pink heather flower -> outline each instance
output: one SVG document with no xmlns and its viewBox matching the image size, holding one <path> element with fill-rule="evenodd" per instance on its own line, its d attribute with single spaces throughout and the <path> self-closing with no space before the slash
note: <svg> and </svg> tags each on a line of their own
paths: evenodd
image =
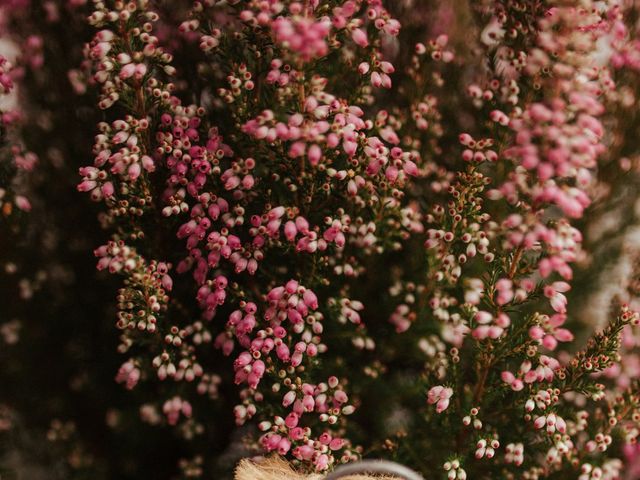
<svg viewBox="0 0 640 480">
<path fill-rule="evenodd" d="M 544 322 L 540 325 L 536 325 L 530 328 L 529 333 L 530 338 L 540 341 L 543 346 L 550 350 L 554 350 L 556 347 L 558 342 L 568 342 L 574 339 L 572 332 L 565 328 L 561 328 L 566 319 L 566 315 L 558 313 L 548 317 L 542 317 Z"/>
<path fill-rule="evenodd" d="M 544 287 L 544 295 L 550 299 L 550 303 L 553 309 L 557 312 L 562 313 L 566 313 L 566 308 L 567 300 L 563 293 L 569 291 L 571 287 L 567 282 L 558 281 Z"/>
<path fill-rule="evenodd" d="M 506 446 L 505 451 L 506 451 L 505 458 L 505 463 L 512 463 L 518 466 L 522 465 L 524 461 L 524 445 L 521 443 L 513 444 L 515 443 L 511 443 Z"/>
<path fill-rule="evenodd" d="M 126 388 L 130 390 L 134 388 L 138 382 L 140 378 L 141 372 L 139 368 L 137 368 L 133 360 L 131 359 L 126 362 L 122 364 L 116 376 L 116 382 L 121 383 L 125 383 Z"/>
<path fill-rule="evenodd" d="M 327 18 L 316 21 L 308 18 L 298 17 L 291 18 L 279 17 L 272 24 L 272 31 L 277 42 L 287 49 L 293 52 L 298 53 L 303 60 L 307 61 L 324 56 L 328 53 L 328 47 L 325 40 L 331 29 L 331 23 Z"/>
<path fill-rule="evenodd" d="M 504 278 L 497 281 L 495 287 L 498 292 L 496 302 L 499 305 L 504 305 L 512 301 L 514 296 L 513 287 L 513 281 Z"/>
<path fill-rule="evenodd" d="M 497 339 L 502 336 L 506 328 L 508 328 L 511 322 L 507 314 L 501 313 L 495 318 L 488 312 L 484 311 L 479 311 L 474 315 L 474 319 L 479 325 L 471 331 L 472 335 L 476 340 Z"/>
<path fill-rule="evenodd" d="M 328 456 L 325 454 L 320 454 L 314 462 L 315 467 L 317 471 L 323 471 L 327 469 L 328 467 Z"/>
<path fill-rule="evenodd" d="M 503 27 L 502 29 L 502 24 L 494 17 L 490 22 L 484 29 L 481 34 L 481 40 L 485 45 L 490 46 L 495 46 L 501 41 L 507 31 Z"/>
<path fill-rule="evenodd" d="M 191 404 L 187 401 L 178 396 L 176 396 L 166 401 L 163 405 L 163 413 L 166 415 L 169 425 L 176 425 L 181 414 L 188 418 L 192 417 L 192 411 Z"/>
<path fill-rule="evenodd" d="M 363 48 L 366 48 L 369 44 L 369 43 L 366 32 L 363 30 L 359 28 L 355 28 L 352 32 L 352 38 L 355 43 L 359 46 Z"/>
<path fill-rule="evenodd" d="M 24 196 L 20 195 L 16 195 L 15 198 L 15 203 L 18 208 L 23 211 L 27 212 L 31 211 L 32 207 L 32 206 L 29 200 Z"/>
<path fill-rule="evenodd" d="M 437 413 L 441 413 L 449 407 L 450 399 L 453 395 L 453 389 L 448 387 L 440 386 L 435 386 L 430 389 L 427 394 L 427 400 L 429 404 L 436 404 L 436 409 Z"/>
<path fill-rule="evenodd" d="M 501 374 L 501 378 L 503 382 L 508 384 L 514 391 L 519 391 L 524 388 L 524 384 L 522 380 L 518 378 L 516 378 L 514 374 L 508 371 L 503 371 Z"/>
<path fill-rule="evenodd" d="M 489 459 L 493 458 L 496 450 L 500 445 L 499 441 L 495 439 L 491 440 L 484 439 L 480 439 L 476 444 L 475 458 L 480 459 L 485 457 Z"/>
<path fill-rule="evenodd" d="M 475 314 L 475 319 L 478 324 L 484 325 L 492 322 L 493 318 L 491 314 L 488 312 L 484 311 L 480 311 Z"/>
<path fill-rule="evenodd" d="M 560 417 L 553 413 L 546 415 L 542 415 L 535 418 L 534 423 L 534 428 L 539 429 L 545 428 L 548 434 L 553 434 L 557 431 L 560 433 L 566 433 L 566 423 L 563 418 Z"/>
</svg>

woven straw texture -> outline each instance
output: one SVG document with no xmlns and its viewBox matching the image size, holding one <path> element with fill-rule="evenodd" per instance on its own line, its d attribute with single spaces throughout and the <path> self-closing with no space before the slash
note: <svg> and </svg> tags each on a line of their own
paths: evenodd
<svg viewBox="0 0 640 480">
<path fill-rule="evenodd" d="M 235 480 L 322 480 L 326 477 L 316 474 L 306 475 L 298 473 L 286 462 L 278 458 L 270 458 L 258 463 L 246 459 L 241 461 L 236 469 L 235 476 Z M 339 480 L 401 480 L 396 477 L 382 475 L 366 475 L 351 475 L 343 477 Z"/>
</svg>

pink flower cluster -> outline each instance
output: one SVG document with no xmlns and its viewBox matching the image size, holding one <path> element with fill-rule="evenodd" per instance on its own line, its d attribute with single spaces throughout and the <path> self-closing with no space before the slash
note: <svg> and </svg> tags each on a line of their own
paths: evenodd
<svg viewBox="0 0 640 480">
<path fill-rule="evenodd" d="M 436 404 L 436 409 L 437 413 L 441 413 L 447 409 L 450 403 L 450 400 L 453 395 L 453 389 L 449 387 L 439 385 L 433 387 L 428 391 L 427 396 L 427 400 L 429 404 Z"/>
<path fill-rule="evenodd" d="M 272 22 L 271 26 L 275 40 L 285 48 L 300 55 L 304 61 L 308 61 L 314 58 L 325 56 L 329 50 L 325 40 L 331 29 L 331 21 L 327 18 L 314 21 L 311 18 L 299 17 L 288 18 L 284 17 L 279 17 Z"/>
<path fill-rule="evenodd" d="M 399 138 L 391 125 L 366 119 L 363 109 L 325 91 L 328 80 L 320 76 L 304 79 L 299 61 L 310 63 L 329 54 L 337 36 L 371 52 L 371 67 L 359 72 L 365 82 L 389 88 L 394 68 L 373 45 L 372 27 L 380 35 L 397 36 L 399 25 L 376 0 L 365 6 L 350 0 L 332 9 L 330 16 L 314 17 L 318 2 L 303 6 L 295 2 L 287 7 L 278 2 L 262 2 L 240 10 L 236 4 L 219 7 L 238 20 L 241 29 L 274 38 L 281 56 L 270 59 L 266 83 L 279 87 L 280 105 L 254 116 L 240 115 L 242 141 L 223 139 L 204 106 L 185 106 L 174 93 L 175 85 L 165 80 L 175 74 L 171 58 L 152 31 L 158 17 L 145 3 L 133 8 L 97 6 L 89 21 L 100 29 L 86 51 L 93 64 L 93 79 L 101 88 L 100 108 L 122 105 L 128 114 L 100 125 L 94 148 L 94 165 L 82 168 L 78 189 L 107 204 L 109 223 L 123 225 L 132 243 L 145 238 L 145 220 L 159 204 L 163 218 L 184 217 L 175 233 L 187 248 L 175 267 L 178 275 L 192 270 L 202 321 L 180 326 L 171 318 L 169 293 L 173 283 L 163 262 L 147 262 L 119 238 L 98 251 L 101 267 L 133 277 L 121 293 L 119 328 L 125 329 L 123 352 L 139 341 L 131 328 L 156 335 L 149 345 L 158 379 L 190 382 L 213 377 L 199 361 L 195 339 L 207 339 L 229 356 L 238 344 L 242 348 L 232 364 L 242 401 L 234 410 L 237 423 L 273 415 L 260 409 L 266 394 L 287 388 L 280 405 L 291 412 L 272 418 L 260 443 L 265 447 L 313 464 L 318 471 L 355 457 L 348 441 L 335 432 L 354 409 L 334 375 L 326 384 L 306 379 L 305 366 L 317 362 L 316 357 L 328 348 L 321 341 L 324 315 L 331 304 L 295 280 L 274 283 L 275 270 L 265 270 L 265 261 L 287 252 L 310 255 L 315 263 L 319 255 L 335 255 L 338 260 L 349 244 L 371 249 L 378 240 L 372 214 L 366 207 L 367 202 L 382 202 L 418 174 L 417 155 L 398 148 Z M 292 166 L 297 166 L 300 186 L 311 184 L 310 170 L 323 182 L 316 195 L 343 195 L 353 198 L 354 209 L 337 208 L 316 214 L 300 203 L 295 182 L 274 180 L 270 152 L 284 152 Z M 214 92 L 232 108 L 246 104 L 260 80 L 244 62 L 229 68 L 225 87 Z M 209 29 L 201 18 L 207 8 L 218 9 L 214 4 L 196 2 L 191 18 L 179 26 L 184 35 L 195 34 L 203 51 L 214 56 L 226 32 Z M 132 389 L 145 376 L 141 370 L 145 358 L 132 358 L 122 365 L 116 379 Z M 190 403 L 176 395 L 162 406 L 169 425 L 193 414 Z M 362 305 L 343 296 L 337 319 L 359 325 Z M 347 276 L 357 274 L 349 258 L 331 268 Z M 259 278 L 269 290 L 263 295 L 257 287 L 247 292 L 247 276 Z M 157 178 L 166 169 L 166 186 L 160 198 L 156 198 Z M 228 318 L 222 329 L 215 325 L 222 310 Z M 136 295 L 144 287 L 156 295 Z M 253 146 L 251 156 L 243 144 L 249 140 Z M 135 319 L 137 308 L 148 313 Z M 118 25 L 123 19 L 129 22 L 125 30 Z M 233 301 L 239 308 L 226 312 Z M 302 276 L 294 270 L 289 278 Z"/>
<path fill-rule="evenodd" d="M 3 171 L 7 170 L 13 174 L 4 173 L 5 177 L 0 184 L 0 212 L 3 217 L 8 217 L 14 212 L 14 207 L 23 212 L 29 212 L 33 208 L 27 196 L 19 193 L 24 188 L 19 184 L 24 182 L 25 173 L 32 172 L 39 158 L 33 152 L 25 151 L 21 143 L 16 140 L 14 131 L 22 116 L 18 109 L 0 110 L 0 134 L 2 138 L 2 146 L 7 148 L 7 158 L 0 160 Z M 15 92 L 15 79 L 20 76 L 20 69 L 15 67 L 8 59 L 0 54 L 0 99 L 5 99 Z"/>
</svg>

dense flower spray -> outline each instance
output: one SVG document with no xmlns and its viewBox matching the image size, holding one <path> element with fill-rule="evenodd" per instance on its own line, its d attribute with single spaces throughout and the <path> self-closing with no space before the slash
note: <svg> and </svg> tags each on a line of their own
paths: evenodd
<svg viewBox="0 0 640 480">
<path fill-rule="evenodd" d="M 240 22 L 232 33 L 238 43 L 247 42 L 242 56 L 220 66 L 227 72 L 226 87 L 213 92 L 225 102 L 239 129 L 229 144 L 216 126 L 208 123 L 206 107 L 184 104 L 173 93 L 171 55 L 162 49 L 151 27 L 157 16 L 146 3 L 114 5 L 113 10 L 99 2 L 89 21 L 101 29 L 86 50 L 101 90 L 100 108 L 107 109 L 121 102 L 129 114 L 101 125 L 94 149 L 95 163 L 80 170 L 83 180 L 77 188 L 109 206 L 107 220 L 116 230 L 113 244 L 97 250 L 99 267 L 126 274 L 126 286 L 120 295 L 119 327 L 123 329 L 123 350 L 129 350 L 141 335 L 155 339 L 153 366 L 159 379 L 192 382 L 208 372 L 199 364 L 197 345 L 192 344 L 187 329 L 199 328 L 226 355 L 234 354 L 235 383 L 243 386 L 241 403 L 233 410 L 240 426 L 253 417 L 261 418 L 262 447 L 313 464 L 318 471 L 357 457 L 343 437 L 345 416 L 354 410 L 337 377 L 315 378 L 305 371 L 327 347 L 322 338 L 325 316 L 335 302 L 342 305 L 340 315 L 359 328 L 361 304 L 348 298 L 346 289 L 340 289 L 341 299 L 319 299 L 315 291 L 327 286 L 329 275 L 354 276 L 355 253 L 365 254 L 376 245 L 378 225 L 402 214 L 400 189 L 410 175 L 417 175 L 416 154 L 395 147 L 399 139 L 390 127 L 376 129 L 360 107 L 328 92 L 328 80 L 308 62 L 328 54 L 326 35 L 363 49 L 369 46 L 360 5 L 350 1 L 318 19 L 315 6 L 294 3 L 288 7 L 290 16 L 282 16 L 285 6 L 277 3 L 242 9 L 240 4 L 206 6 L 198 2 L 180 30 L 199 32 L 201 49 L 215 58 L 225 33 L 197 28 L 207 15 L 225 15 Z M 184 218 L 175 235 L 186 240 L 186 254 L 175 266 L 178 275 L 191 271 L 202 320 L 186 328 L 175 325 L 168 308 L 172 286 L 168 263 L 147 263 L 134 246 L 147 237 L 142 220 L 159 208 L 163 217 Z M 389 86 L 392 67 L 373 46 L 368 54 L 376 60 L 370 83 Z M 372 4 L 367 15 L 380 19 L 374 28 L 377 36 L 396 34 L 395 22 L 381 5 Z M 150 358 L 130 358 L 118 375 L 131 388 L 140 376 L 139 366 Z M 265 270 L 264 262 L 282 256 L 296 256 L 295 269 Z M 264 99 L 251 93 L 258 88 L 275 90 L 278 101 L 269 109 L 259 110 Z M 156 198 L 158 165 L 167 170 L 166 187 Z M 282 47 L 266 56 L 251 43 L 265 44 L 274 41 Z M 263 406 L 270 397 L 283 408 L 275 414 Z M 164 404 L 170 425 L 179 418 Z M 369 81 L 363 76 L 353 93 L 358 94 Z M 224 310 L 231 310 L 225 323 L 215 328 Z M 257 78 L 253 70 L 269 70 L 265 78 Z"/>
<path fill-rule="evenodd" d="M 78 13 L 92 33 L 66 74 L 74 93 L 89 102 L 98 119 L 92 149 L 80 163 L 77 189 L 98 204 L 100 224 L 110 237 L 93 247 L 98 269 L 119 276 L 120 288 L 114 293 L 119 365 L 112 373 L 136 407 L 129 409 L 140 421 L 179 437 L 179 471 L 183 478 L 209 478 L 220 466 L 209 453 L 212 444 L 232 444 L 232 458 L 261 453 L 281 455 L 305 472 L 325 472 L 362 456 L 394 458 L 433 478 L 550 478 L 617 479 L 634 460 L 640 419 L 635 332 L 639 323 L 632 292 L 614 304 L 609 320 L 589 338 L 572 311 L 590 255 L 588 212 L 607 202 L 608 176 L 629 174 L 635 160 L 618 155 L 619 140 L 607 132 L 634 109 L 639 66 L 634 4 L 614 1 L 387 2 L 380 0 L 187 0 L 170 5 L 149 0 L 46 1 L 43 12 L 49 26 Z M 27 72 L 48 72 L 47 45 L 38 35 L 21 35 L 14 24 L 23 52 L 18 63 Z M 30 171 L 36 159 L 26 138 L 11 149 L 16 167 Z M 10 20 L 26 18 L 30 1 L 12 2 L 2 13 Z M 9 63 L 0 59 L 0 94 L 12 88 Z M 19 209 L 30 210 L 28 200 L 7 190 L 11 204 Z M 111 412 L 107 421 L 112 429 L 125 428 L 125 416 Z M 51 436 L 68 438 L 72 429 L 56 422 Z M 221 426 L 227 423 L 244 436 L 240 442 Z"/>
<path fill-rule="evenodd" d="M 3 220 L 8 219 L 18 211 L 27 212 L 31 210 L 31 204 L 27 197 L 19 193 L 20 183 L 24 183 L 24 173 L 31 171 L 37 162 L 37 156 L 31 152 L 25 152 L 15 136 L 13 125 L 20 121 L 20 115 L 17 109 L 6 108 L 0 111 L 0 138 L 3 158 L 0 162 L 0 173 L 2 177 L 2 183 L 0 183 L 0 205 Z M 14 77 L 16 73 L 10 61 L 0 54 L 0 96 L 7 105 L 7 100 L 14 92 Z"/>
<path fill-rule="evenodd" d="M 573 264 L 580 256 L 581 233 L 570 223 L 588 207 L 592 174 L 604 149 L 601 96 L 614 88 L 610 72 L 597 57 L 603 42 L 621 41 L 618 7 L 589 9 L 587 5 L 531 9 L 531 30 L 514 26 L 506 37 L 512 6 L 497 4 L 480 38 L 489 54 L 496 51 L 490 84 L 467 87 L 481 115 L 486 111 L 489 130 L 459 134 L 463 167 L 446 189 L 431 183 L 450 200 L 430 205 L 423 214 L 407 200 L 412 177 L 428 177 L 429 166 L 419 149 L 412 148 L 404 113 L 373 112 L 373 120 L 366 119 L 367 99 L 378 88 L 392 88 L 393 65 L 385 60 L 380 41 L 398 34 L 398 24 L 380 4 L 348 1 L 341 5 L 267 3 L 252 5 L 197 2 L 179 30 L 193 33 L 205 56 L 227 76 L 215 92 L 238 129 L 225 132 L 209 118 L 206 105 L 185 105 L 174 93 L 172 56 L 162 48 L 151 26 L 158 17 L 146 2 L 108 6 L 98 2 L 89 21 L 100 29 L 87 51 L 101 90 L 100 109 L 122 103 L 128 115 L 101 125 L 96 141 L 94 166 L 82 168 L 79 188 L 110 207 L 106 219 L 115 229 L 113 245 L 97 250 L 101 266 L 126 274 L 118 322 L 124 333 L 122 351 L 127 351 L 144 337 L 157 338 L 147 349 L 159 379 L 192 382 L 209 373 L 198 359 L 199 342 L 191 344 L 190 331 L 198 329 L 226 355 L 236 355 L 233 365 L 242 400 L 234 410 L 237 425 L 258 418 L 261 446 L 323 470 L 358 455 L 346 438 L 344 417 L 355 410 L 335 375 L 324 381 L 306 373 L 319 354 L 332 355 L 323 335 L 327 319 L 356 326 L 355 335 L 364 334 L 363 305 L 349 298 L 349 277 L 362 276 L 366 257 L 397 249 L 412 235 L 426 235 L 428 283 L 419 290 L 441 325 L 442 340 L 452 343 L 450 362 L 424 378 L 444 382 L 428 389 L 428 404 L 437 404 L 436 413 L 453 416 L 486 411 L 486 401 L 508 394 L 540 440 L 534 443 L 550 464 L 543 468 L 527 461 L 529 476 L 563 469 L 563 457 L 590 473 L 587 456 L 611 425 L 599 426 L 597 413 L 588 426 L 572 426 L 582 414 L 565 395 L 577 391 L 597 401 L 604 397 L 602 385 L 588 382 L 588 373 L 606 368 L 615 358 L 621 328 L 638 318 L 625 309 L 608 329 L 565 365 L 546 352 L 574 338 L 564 325 Z M 176 263 L 177 276 L 191 271 L 202 320 L 178 327 L 169 307 L 173 281 L 166 261 L 147 261 L 135 251 L 147 236 L 143 218 L 161 208 L 163 218 L 186 216 L 175 235 L 185 240 L 188 255 Z M 501 442 L 511 440 L 510 417 L 473 424 L 479 435 L 473 458 L 493 459 Z M 356 66 L 346 98 L 331 93 L 338 85 L 323 73 L 326 58 Z M 170 425 L 193 416 L 192 406 L 177 395 L 162 406 Z M 125 362 L 117 378 L 133 388 L 150 357 L 138 356 Z M 422 322 L 420 312 L 403 303 L 390 318 L 400 332 Z M 466 466 L 470 439 L 462 421 L 452 453 Z M 470 360 L 477 372 L 471 394 L 454 390 Z M 453 61 L 445 36 L 430 44 L 434 61 Z M 413 77 L 430 65 L 422 59 L 428 47 L 416 46 Z M 524 465 L 524 448 L 511 445 L 510 464 Z M 293 263 L 269 269 L 270 259 L 290 257 Z M 232 30 L 212 25 L 209 18 L 227 18 Z M 167 171 L 165 191 L 158 191 L 159 168 Z M 231 34 L 236 57 L 222 56 Z M 548 300 L 551 314 L 536 300 L 541 292 Z M 343 48 L 351 53 L 347 60 L 331 53 Z M 478 352 L 468 360 L 460 355 L 469 348 Z M 428 113 L 428 104 L 420 103 L 414 109 Z M 228 310 L 226 325 L 214 327 Z M 524 97 L 521 90 L 532 89 L 538 93 Z M 608 416 L 621 420 L 610 405 Z"/>
</svg>

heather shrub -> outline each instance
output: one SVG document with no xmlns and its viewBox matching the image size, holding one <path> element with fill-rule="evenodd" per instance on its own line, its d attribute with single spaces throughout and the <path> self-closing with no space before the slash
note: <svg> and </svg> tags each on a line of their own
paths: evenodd
<svg viewBox="0 0 640 480">
<path fill-rule="evenodd" d="M 635 1 L 541 1 L 225 0 L 161 1 L 11 0 L 0 8 L 0 32 L 17 53 L 0 58 L 0 94 L 13 96 L 2 114 L 0 185 L 2 260 L 2 379 L 9 387 L 0 398 L 0 434 L 8 477 L 42 467 L 58 478 L 228 478 L 240 458 L 274 454 L 302 473 L 324 473 L 361 458 L 386 458 L 405 464 L 428 478 L 619 479 L 639 476 L 636 443 L 640 428 L 637 236 L 638 148 L 635 141 L 640 48 Z"/>
</svg>

